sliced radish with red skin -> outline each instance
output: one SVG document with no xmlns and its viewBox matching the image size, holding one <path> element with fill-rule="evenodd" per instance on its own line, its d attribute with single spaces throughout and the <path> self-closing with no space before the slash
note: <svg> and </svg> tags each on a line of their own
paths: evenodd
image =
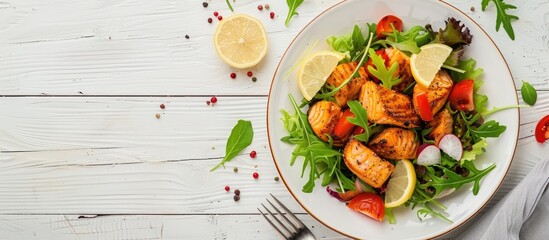
<svg viewBox="0 0 549 240">
<path fill-rule="evenodd" d="M 431 145 L 424 148 L 419 155 L 417 159 L 417 164 L 420 165 L 426 166 L 430 165 L 439 164 L 441 163 L 441 153 L 439 148 L 433 145 Z"/>
<path fill-rule="evenodd" d="M 460 140 L 456 135 L 452 134 L 445 134 L 447 135 L 443 136 L 439 142 L 438 146 L 440 149 L 451 157 L 458 161 L 461 159 L 463 152 L 463 148 L 462 144 Z"/>
<path fill-rule="evenodd" d="M 418 147 L 417 154 L 418 157 L 419 155 L 425 148 L 429 146 L 434 146 L 431 144 L 425 143 L 421 145 Z"/>
</svg>

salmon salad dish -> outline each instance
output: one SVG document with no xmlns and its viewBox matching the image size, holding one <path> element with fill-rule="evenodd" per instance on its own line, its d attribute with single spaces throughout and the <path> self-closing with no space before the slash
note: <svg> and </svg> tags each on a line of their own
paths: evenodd
<svg viewBox="0 0 549 240">
<path fill-rule="evenodd" d="M 496 112 L 518 106 L 505 106 L 488 109 L 488 97 L 482 94 L 483 72 L 474 59 L 466 57 L 467 48 L 474 40 L 468 28 L 457 19 L 450 17 L 440 26 L 424 25 L 406 26 L 398 16 L 386 15 L 376 23 L 350 26 L 348 34 L 328 36 L 325 40 L 329 49 L 306 54 L 296 63 L 297 84 L 303 96 L 288 95 L 293 109 L 281 109 L 281 120 L 287 135 L 280 140 L 294 147 L 290 163 L 293 167 L 301 167 L 301 177 L 308 179 L 301 190 L 309 194 L 320 183 L 326 191 L 326 196 L 334 199 L 334 204 L 343 204 L 369 219 L 394 224 L 398 220 L 392 210 L 396 208 L 406 208 L 417 213 L 418 218 L 422 220 L 438 218 L 451 223 L 453 218 L 445 212 L 446 207 L 439 200 L 443 198 L 450 198 L 453 192 L 463 187 L 475 196 L 481 189 L 482 179 L 496 167 L 495 163 L 480 169 L 475 164 L 475 159 L 484 153 L 488 145 L 487 138 L 498 138 L 507 128 L 495 120 L 486 120 L 488 116 Z"/>
</svg>

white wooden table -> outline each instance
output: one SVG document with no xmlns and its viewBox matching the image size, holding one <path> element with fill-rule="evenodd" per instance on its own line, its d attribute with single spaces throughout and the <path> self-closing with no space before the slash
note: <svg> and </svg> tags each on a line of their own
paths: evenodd
<svg viewBox="0 0 549 240">
<path fill-rule="evenodd" d="M 285 1 L 261 1 L 237 0 L 233 5 L 236 11 L 248 13 L 262 20 L 269 34 L 270 49 L 266 58 L 260 65 L 251 69 L 259 80 L 252 82 L 245 71 L 232 69 L 218 60 L 212 42 L 212 36 L 217 20 L 210 24 L 206 20 L 215 10 L 226 16 L 231 15 L 223 0 L 210 1 L 207 8 L 202 7 L 202 0 L 108 0 L 86 1 L 58 0 L 0 0 L 0 155 L 0 239 L 271 239 L 279 237 L 257 212 L 256 208 L 270 192 L 279 196 L 322 238 L 342 237 L 313 220 L 291 198 L 282 182 L 272 180 L 277 174 L 269 153 L 265 122 L 267 96 L 272 75 L 277 63 L 286 47 L 303 26 L 338 0 L 306 0 L 288 28 L 283 25 L 287 9 Z M 513 188 L 538 160 L 549 153 L 549 146 L 535 142 L 533 132 L 536 122 L 549 113 L 549 0 L 507 1 L 519 7 L 514 13 L 521 18 L 513 23 L 517 38 L 512 42 L 503 31 L 495 32 L 495 9 L 493 5 L 485 12 L 480 12 L 480 0 L 448 0 L 452 4 L 472 17 L 492 36 L 506 58 L 519 90 L 523 79 L 532 83 L 538 90 L 538 102 L 534 107 L 521 110 L 520 140 L 512 167 L 504 183 L 488 208 Z M 211 173 L 209 169 L 222 159 L 228 134 L 238 119 L 252 120 L 255 133 L 253 144 L 224 168 Z M 224 185 L 241 190 L 241 201 L 233 202 L 233 194 L 224 192 Z M 256 5 L 269 3 L 277 18 L 270 20 L 267 10 L 258 11 Z M 213 107 L 205 104 L 214 94 L 219 100 Z M 257 158 L 251 159 L 247 154 L 252 150 L 258 151 Z M 228 76 L 233 70 L 239 75 L 234 81 Z M 257 181 L 251 177 L 255 170 L 261 175 Z"/>
</svg>

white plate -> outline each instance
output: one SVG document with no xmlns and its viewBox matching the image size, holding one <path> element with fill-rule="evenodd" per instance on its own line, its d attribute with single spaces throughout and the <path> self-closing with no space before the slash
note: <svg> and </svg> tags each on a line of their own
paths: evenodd
<svg viewBox="0 0 549 240">
<path fill-rule="evenodd" d="M 490 139 L 487 152 L 474 163 L 480 168 L 484 168 L 495 162 L 497 167 L 482 180 L 479 194 L 475 196 L 471 193 L 472 184 L 464 186 L 454 194 L 440 201 L 449 208 L 446 211 L 453 224 L 434 218 L 429 218 L 423 221 L 419 220 L 415 210 L 403 207 L 394 210 L 398 222 L 392 225 L 385 222 L 379 223 L 351 210 L 334 198 L 328 195 L 318 180 L 313 193 L 305 193 L 300 190 L 307 180 L 307 174 L 300 178 L 301 162 L 299 158 L 294 166 L 289 166 L 289 160 L 295 146 L 280 142 L 280 138 L 287 135 L 280 118 L 280 109 L 293 111 L 287 94 L 291 93 L 299 102 L 302 97 L 297 86 L 295 72 L 287 78 L 283 77 L 313 43 L 318 42 L 312 52 L 329 48 L 324 39 L 330 35 L 348 34 L 356 23 L 362 26 L 367 22 L 376 22 L 382 17 L 388 14 L 393 14 L 403 19 L 405 29 L 415 25 L 432 24 L 437 29 L 444 26 L 444 21 L 449 17 L 455 17 L 467 26 L 473 35 L 473 43 L 466 49 L 466 57 L 472 57 L 477 60 L 477 66 L 484 69 L 484 85 L 481 89 L 489 98 L 489 107 L 518 104 L 515 86 L 509 69 L 502 55 L 490 37 L 470 18 L 460 11 L 448 4 L 441 1 L 427 0 L 395 0 L 391 1 L 379 0 L 348 0 L 335 5 L 318 16 L 301 31 L 287 49 L 278 66 L 270 90 L 267 114 L 267 124 L 269 141 L 274 161 L 280 175 L 289 191 L 307 212 L 323 224 L 340 233 L 350 237 L 364 239 L 416 239 L 433 238 L 449 232 L 473 217 L 490 199 L 498 189 L 510 166 L 517 142 L 519 122 L 519 113 L 517 109 L 503 111 L 489 117 L 508 127 L 499 139 Z"/>
</svg>

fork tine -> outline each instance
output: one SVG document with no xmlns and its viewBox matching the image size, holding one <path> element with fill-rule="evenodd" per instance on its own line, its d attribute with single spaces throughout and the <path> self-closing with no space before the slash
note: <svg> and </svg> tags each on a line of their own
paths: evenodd
<svg viewBox="0 0 549 240">
<path fill-rule="evenodd" d="M 277 213 L 283 217 L 286 221 L 287 222 L 289 222 L 291 226 L 292 226 L 295 231 L 298 231 L 299 228 L 296 226 L 295 225 L 291 220 L 286 217 L 286 215 L 281 212 L 276 206 L 271 203 L 272 202 L 268 200 L 270 199 L 266 199 L 271 206 L 275 209 Z"/>
<path fill-rule="evenodd" d="M 270 194 L 277 203 L 293 218 L 298 224 L 300 228 L 302 228 L 306 227 L 290 210 L 277 199 L 274 195 Z"/>
<path fill-rule="evenodd" d="M 279 223 L 278 224 L 282 226 L 290 235 L 291 237 L 293 234 L 293 232 L 291 231 L 283 224 L 282 223 L 267 207 L 263 204 L 261 204 L 267 211 L 272 217 L 273 218 Z"/>
<path fill-rule="evenodd" d="M 279 234 L 283 236 L 285 240 L 290 238 L 288 237 L 267 217 L 265 213 L 264 213 L 258 208 L 257 208 L 258 210 L 261 214 L 269 223 L 273 228 L 279 232 Z"/>
</svg>

